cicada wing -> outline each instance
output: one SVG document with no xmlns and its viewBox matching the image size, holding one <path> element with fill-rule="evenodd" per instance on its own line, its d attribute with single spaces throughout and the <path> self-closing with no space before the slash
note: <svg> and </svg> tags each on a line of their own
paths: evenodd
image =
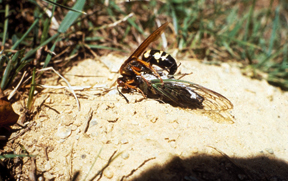
<svg viewBox="0 0 288 181">
<path fill-rule="evenodd" d="M 222 111 L 227 110 L 233 108 L 233 104 L 225 97 L 218 93 L 202 86 L 191 82 L 181 80 L 171 79 L 163 79 L 164 85 L 161 84 L 159 80 L 156 79 L 151 81 L 151 86 L 152 84 L 153 91 L 157 92 L 159 96 L 162 96 L 165 102 L 169 101 L 173 103 L 178 106 L 192 108 L 198 108 L 210 111 L 214 110 L 215 111 Z"/>
<path fill-rule="evenodd" d="M 226 110 L 234 108 L 233 107 L 233 105 L 227 98 L 220 94 L 212 90 L 202 86 L 198 84 L 193 83 L 188 81 L 178 80 L 180 82 L 185 84 L 198 94 L 204 98 L 204 100 L 202 103 L 205 110 L 215 110 L 222 111 Z"/>
<path fill-rule="evenodd" d="M 163 87 L 161 84 L 162 83 L 154 83 L 156 84 L 152 84 L 151 91 L 152 92 L 161 98 L 163 101 L 168 100 L 168 101 L 173 103 L 176 104 L 178 103 L 178 99 L 177 96 L 173 95 L 170 90 L 174 88 L 166 84 L 165 83 Z"/>
<path fill-rule="evenodd" d="M 169 102 L 176 106 L 184 107 L 185 108 L 189 108 L 193 109 L 198 108 L 202 109 L 203 107 L 202 103 L 204 99 L 199 95 L 187 88 L 185 84 L 181 83 L 179 83 L 175 80 L 171 79 L 173 80 L 163 80 L 165 84 L 161 85 L 163 84 L 157 80 L 157 83 L 156 83 L 152 81 L 152 87 L 153 91 L 157 93 L 161 98 L 164 102 Z"/>
</svg>

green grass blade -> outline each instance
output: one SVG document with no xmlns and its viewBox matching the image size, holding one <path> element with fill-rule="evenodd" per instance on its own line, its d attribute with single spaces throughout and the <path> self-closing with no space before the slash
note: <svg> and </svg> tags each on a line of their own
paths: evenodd
<svg viewBox="0 0 288 181">
<path fill-rule="evenodd" d="M 36 75 L 35 77 L 36 68 L 34 66 L 33 70 L 31 84 L 31 86 L 28 99 L 27 103 L 27 107 L 29 111 L 30 109 L 30 112 L 32 107 L 34 94 L 35 88 L 35 79 Z"/>
<path fill-rule="evenodd" d="M 46 57 L 43 67 L 43 68 L 47 67 L 47 66 L 49 63 L 52 57 L 51 53 L 50 55 L 49 53 Z M 55 48 L 57 43 L 58 43 L 59 37 L 58 38 L 54 43 L 50 50 L 52 52 L 53 52 Z"/>
<path fill-rule="evenodd" d="M 34 45 L 36 45 L 38 41 L 39 27 L 40 27 L 39 22 L 38 20 L 38 22 L 34 28 L 33 29 L 33 39 Z M 40 11 L 39 13 L 39 9 L 37 6 L 34 11 L 34 19 L 37 19 L 39 17 Z"/>
<path fill-rule="evenodd" d="M 8 83 L 8 81 L 10 77 L 10 73 L 12 69 L 12 61 L 14 60 L 10 59 L 8 62 L 8 63 L 3 73 L 3 76 L 1 82 L 1 88 L 3 91 L 6 87 Z M 18 52 L 14 55 L 15 56 Z"/>
<path fill-rule="evenodd" d="M 13 34 L 12 37 L 12 44 L 14 45 L 19 39 L 16 34 Z"/>
<path fill-rule="evenodd" d="M 283 57 L 284 57 L 282 62 L 282 66 L 288 66 L 288 44 L 285 44 L 283 48 Z"/>
<path fill-rule="evenodd" d="M 99 150 L 98 154 L 94 160 L 94 161 L 89 169 L 89 170 L 85 177 L 83 181 L 85 181 L 86 180 L 88 176 L 95 164 L 100 155 L 100 154 L 102 151 L 103 147 Z"/>
<path fill-rule="evenodd" d="M 279 48 L 278 51 L 277 51 L 269 56 L 266 56 L 261 62 L 256 65 L 255 64 L 255 68 L 261 69 L 259 68 L 264 67 L 265 64 L 271 60 L 272 60 L 278 56 L 282 53 L 283 53 L 284 49 L 283 48 Z M 267 68 L 265 69 L 267 69 L 271 66 L 267 65 L 266 65 Z"/>
<path fill-rule="evenodd" d="M 60 33 L 57 33 L 51 37 L 44 42 L 40 45 L 34 49 L 30 50 L 21 61 L 22 62 L 23 62 L 29 58 L 31 56 L 36 53 L 37 50 L 43 46 L 44 46 L 51 42 L 60 35 L 58 34 Z"/>
<path fill-rule="evenodd" d="M 72 56 L 78 52 L 81 47 L 80 45 L 76 45 L 74 49 L 70 52 L 69 56 Z"/>
<path fill-rule="evenodd" d="M 171 11 L 172 15 L 171 13 L 172 17 L 172 20 L 174 28 L 175 28 L 175 32 L 178 32 L 178 23 L 176 13 L 175 12 L 175 8 L 174 10 L 173 6 L 170 7 L 172 12 Z"/>
<path fill-rule="evenodd" d="M 18 46 L 27 36 L 30 32 L 32 30 L 33 30 L 34 27 L 38 24 L 39 20 L 40 19 L 41 19 L 43 14 L 41 14 L 40 13 L 39 18 L 37 18 L 29 28 L 24 34 L 25 35 L 21 35 L 23 36 L 10 48 L 13 50 L 15 50 Z"/>
<path fill-rule="evenodd" d="M 273 26 L 271 35 L 269 44 L 268 55 L 269 56 L 271 55 L 274 43 L 274 42 L 276 35 L 276 31 L 279 25 L 279 11 L 280 7 L 279 5 L 276 9 L 275 14 L 275 18 L 273 22 Z"/>
<path fill-rule="evenodd" d="M 70 10 L 78 13 L 87 14 L 79 9 L 72 9 L 75 7 L 72 8 L 62 5 L 52 1 L 48 0 L 42 0 L 45 1 L 54 5 L 56 5 L 53 7 L 57 6 Z"/>
<path fill-rule="evenodd" d="M 52 11 L 50 18 L 45 19 L 43 25 L 43 31 L 41 37 L 41 41 L 40 41 L 41 43 L 40 44 L 44 42 L 48 37 L 49 30 L 50 26 L 55 10 L 56 6 L 53 6 Z M 53 0 L 55 1 L 57 0 Z"/>
<path fill-rule="evenodd" d="M 7 3 L 5 7 L 5 19 L 3 33 L 2 42 L 2 46 L 4 47 L 6 40 L 8 25 L 9 18 L 8 20 L 9 12 L 9 4 Z M 0 52 L 1 54 L 3 53 L 1 52 Z"/>
<path fill-rule="evenodd" d="M 243 40 L 246 41 L 248 40 L 248 36 L 250 31 L 250 27 L 252 22 L 251 22 L 253 18 L 253 14 L 255 7 L 256 0 L 253 0 L 253 3 L 251 7 L 250 8 L 248 16 L 248 20 L 247 20 L 244 32 L 244 35 Z"/>
<path fill-rule="evenodd" d="M 21 50 L 16 52 L 8 62 L 6 67 L 3 73 L 3 77 L 1 81 L 1 89 L 4 90 L 17 74 L 14 72 L 10 72 L 16 68 L 20 61 L 23 56 L 25 50 L 23 49 Z"/>
<path fill-rule="evenodd" d="M 65 17 L 60 25 L 59 30 L 58 28 L 58 32 L 63 33 L 65 33 L 68 29 L 81 14 L 78 12 L 72 11 L 70 10 Z M 73 7 L 74 10 L 82 10 L 86 1 L 87 0 L 78 0 Z"/>
<path fill-rule="evenodd" d="M 104 39 L 104 37 L 94 36 L 96 37 L 85 37 L 85 42 L 92 41 L 96 41 Z"/>
<path fill-rule="evenodd" d="M 0 159 L 9 159 L 19 157 L 23 158 L 21 157 L 34 157 L 37 155 L 27 155 L 19 154 L 21 155 L 15 154 L 3 154 L 5 155 L 0 155 Z"/>
<path fill-rule="evenodd" d="M 130 18 L 126 20 L 128 21 L 127 22 L 132 26 L 139 32 L 142 34 L 144 33 L 143 29 L 141 28 L 135 23 L 134 18 L 132 18 L 134 19 Z"/>
<path fill-rule="evenodd" d="M 229 45 L 226 41 L 223 41 L 222 43 L 228 52 L 234 57 L 238 59 L 239 59 L 241 58 L 237 56 Z"/>
<path fill-rule="evenodd" d="M 50 18 L 49 20 L 48 18 L 44 20 L 43 27 L 43 31 L 41 35 L 41 41 L 40 42 L 42 43 L 47 39 L 48 35 L 49 28 L 50 24 Z"/>
<path fill-rule="evenodd" d="M 8 57 L 5 55 L 0 55 L 0 74 L 4 69 L 4 67 L 3 66 L 6 61 L 7 63 Z M 1 77 L 0 76 L 0 78 L 1 78 Z"/>
</svg>

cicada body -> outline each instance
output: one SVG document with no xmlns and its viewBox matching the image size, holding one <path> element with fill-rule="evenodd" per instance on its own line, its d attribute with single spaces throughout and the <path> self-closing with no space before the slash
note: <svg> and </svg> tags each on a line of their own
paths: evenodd
<svg viewBox="0 0 288 181">
<path fill-rule="evenodd" d="M 196 109 L 202 109 L 210 111 L 222 111 L 232 109 L 233 105 L 227 98 L 220 94 L 214 91 L 197 84 L 188 81 L 175 79 L 172 77 L 168 77 L 164 75 L 161 76 L 163 83 L 158 79 L 154 76 L 150 74 L 144 74 L 141 76 L 137 76 L 137 82 L 139 83 L 139 87 L 147 96 L 151 98 L 160 99 L 164 102 L 170 103 L 172 105 L 181 107 L 185 108 Z"/>
</svg>

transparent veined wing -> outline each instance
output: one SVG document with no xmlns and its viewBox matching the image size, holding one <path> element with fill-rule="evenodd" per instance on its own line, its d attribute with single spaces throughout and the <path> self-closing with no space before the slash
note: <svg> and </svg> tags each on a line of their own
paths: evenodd
<svg viewBox="0 0 288 181">
<path fill-rule="evenodd" d="M 154 79 L 148 80 L 150 84 L 149 86 L 144 80 L 141 86 L 140 84 L 140 89 L 150 97 L 158 98 L 164 101 L 172 104 L 177 106 L 194 109 L 197 108 L 212 111 L 222 111 L 232 109 L 233 105 L 227 98 L 220 94 L 214 91 L 197 84 L 188 81 L 173 79 L 167 79 L 163 78 L 164 85 L 161 83 L 159 79 Z"/>
</svg>

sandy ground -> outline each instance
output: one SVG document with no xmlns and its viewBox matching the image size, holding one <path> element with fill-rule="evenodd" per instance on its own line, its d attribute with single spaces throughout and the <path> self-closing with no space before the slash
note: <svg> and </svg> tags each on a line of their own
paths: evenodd
<svg viewBox="0 0 288 181">
<path fill-rule="evenodd" d="M 233 103 L 234 109 L 230 112 L 235 116 L 234 125 L 228 122 L 216 120 L 196 110 L 184 109 L 161 103 L 151 99 L 140 100 L 143 96 L 137 92 L 125 94 L 130 101 L 129 105 L 119 94 L 114 87 L 107 94 L 103 95 L 103 90 L 110 87 L 119 75 L 112 72 L 118 69 L 125 58 L 109 56 L 101 58 L 109 67 L 98 61 L 92 60 L 84 60 L 70 70 L 65 76 L 73 86 L 95 86 L 93 88 L 76 91 L 81 104 L 81 108 L 79 112 L 74 98 L 70 92 L 64 89 L 45 89 L 37 95 L 35 105 L 40 104 L 44 97 L 49 96 L 34 120 L 35 124 L 31 129 L 14 142 L 23 145 L 31 155 L 38 155 L 36 159 L 37 173 L 47 179 L 64 180 L 83 180 L 87 175 L 88 180 L 159 180 L 282 180 L 288 179 L 288 93 L 284 93 L 264 81 L 252 80 L 242 75 L 240 69 L 224 64 L 217 66 L 211 66 L 202 64 L 192 59 L 181 60 L 180 72 L 194 73 L 182 79 L 202 85 L 222 94 Z M 47 80 L 44 85 L 59 85 L 59 80 L 56 76 Z M 24 158 L 24 174 L 30 170 L 28 158 Z M 91 120 L 86 133 L 84 133 L 89 115 L 89 110 L 93 111 Z M 12 105 L 16 111 L 21 107 L 19 103 Z M 65 85 L 64 81 L 60 80 L 60 85 Z M 13 132 L 12 137 L 17 134 Z"/>
</svg>

